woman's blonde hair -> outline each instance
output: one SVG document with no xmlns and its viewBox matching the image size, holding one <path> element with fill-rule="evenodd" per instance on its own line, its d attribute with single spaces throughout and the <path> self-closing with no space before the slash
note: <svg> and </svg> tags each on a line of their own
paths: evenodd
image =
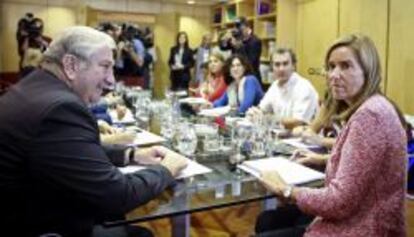
<svg viewBox="0 0 414 237">
<path fill-rule="evenodd" d="M 222 54 L 219 52 L 213 52 L 209 55 L 209 59 L 211 57 L 213 57 L 217 59 L 221 62 L 222 62 L 222 66 L 224 67 L 225 62 L 226 60 L 223 55 L 224 54 Z M 211 76 L 212 76 L 212 72 L 209 70 L 209 66 L 207 66 L 208 70 L 208 75 Z M 210 63 L 209 61 L 208 64 Z M 223 72 L 223 68 L 222 69 Z"/>
<path fill-rule="evenodd" d="M 360 66 L 362 69 L 364 77 L 364 83 L 361 90 L 358 93 L 352 104 L 348 105 L 343 101 L 336 100 L 328 97 L 331 101 L 327 103 L 327 107 L 325 112 L 327 117 L 331 117 L 335 120 L 346 122 L 362 103 L 374 94 L 381 93 L 380 84 L 382 79 L 381 70 L 380 59 L 374 43 L 368 36 L 352 34 L 341 38 L 334 42 L 328 49 L 325 59 L 325 66 L 327 67 L 330 56 L 335 49 L 342 47 L 349 48 L 353 53 Z"/>
<path fill-rule="evenodd" d="M 349 105 L 342 100 L 337 100 L 333 98 L 331 93 L 329 90 L 326 100 L 321 109 L 320 120 L 318 125 L 322 124 L 337 123 L 341 124 L 348 121 L 354 112 L 370 97 L 375 94 L 382 94 L 380 86 L 382 78 L 381 69 L 380 58 L 374 43 L 370 38 L 364 35 L 352 34 L 341 38 L 334 42 L 328 49 L 325 59 L 325 65 L 327 68 L 330 56 L 335 49 L 342 47 L 347 47 L 352 51 L 362 69 L 364 77 L 364 83 L 361 89 L 356 96 L 353 103 Z M 394 107 L 398 115 L 403 126 L 406 127 L 406 123 L 402 114 L 402 113 L 396 104 L 384 95 L 384 96 Z"/>
</svg>

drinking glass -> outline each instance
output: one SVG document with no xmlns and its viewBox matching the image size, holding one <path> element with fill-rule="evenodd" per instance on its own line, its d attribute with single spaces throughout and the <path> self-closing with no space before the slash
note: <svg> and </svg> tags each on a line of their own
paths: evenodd
<svg viewBox="0 0 414 237">
<path fill-rule="evenodd" d="M 197 137 L 195 132 L 194 125 L 187 122 L 182 122 L 184 123 L 180 123 L 178 133 L 176 137 L 177 137 L 177 147 L 179 152 L 191 158 L 194 157 L 195 151 L 196 153 L 197 143 Z"/>
</svg>

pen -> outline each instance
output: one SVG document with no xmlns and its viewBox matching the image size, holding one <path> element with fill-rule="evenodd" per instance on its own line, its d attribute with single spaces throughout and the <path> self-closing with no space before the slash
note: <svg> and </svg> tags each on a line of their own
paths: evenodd
<svg viewBox="0 0 414 237">
<path fill-rule="evenodd" d="M 290 157 L 289 160 L 293 161 L 297 159 L 297 158 L 301 156 L 301 152 L 299 150 L 295 150 Z"/>
</svg>

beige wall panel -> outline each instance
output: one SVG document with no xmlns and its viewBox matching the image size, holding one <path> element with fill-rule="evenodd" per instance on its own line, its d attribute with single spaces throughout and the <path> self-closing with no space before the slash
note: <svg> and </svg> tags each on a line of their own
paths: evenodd
<svg viewBox="0 0 414 237">
<path fill-rule="evenodd" d="M 3 69 L 4 65 L 3 63 L 4 61 L 3 56 L 5 51 L 4 44 L 4 31 L 3 33 L 4 25 L 4 21 L 3 6 L 4 5 L 0 4 L 0 47 L 0 72 L 1 72 L 5 71 Z M 1 77 L 0 79 L 1 81 Z"/>
<path fill-rule="evenodd" d="M 398 0 L 392 0 L 390 7 L 390 23 L 388 60 L 388 73 L 386 85 L 386 92 L 388 96 L 396 102 L 405 113 L 414 114 L 414 50 L 414 32 L 413 28 L 414 24 L 414 19 L 413 15 L 414 11 L 414 1 Z"/>
<path fill-rule="evenodd" d="M 205 17 L 206 18 L 197 18 L 189 16 L 181 16 L 180 18 L 179 31 L 186 31 L 189 37 L 189 44 L 192 49 L 194 49 L 200 45 L 202 37 L 205 33 L 209 33 L 210 32 L 209 23 L 209 18 Z"/>
<path fill-rule="evenodd" d="M 370 37 L 374 41 L 380 55 L 383 75 L 386 75 L 386 63 L 385 65 L 387 54 L 387 31 L 388 9 L 388 0 L 340 0 L 340 17 L 339 21 L 340 23 L 339 34 L 340 36 L 352 33 L 362 33 Z M 382 86 L 384 86 L 385 76 L 383 79 Z"/>
<path fill-rule="evenodd" d="M 177 13 L 164 13 L 158 15 L 156 19 L 156 24 L 154 29 L 156 50 L 157 50 L 157 60 L 154 72 L 155 76 L 154 87 L 154 96 L 157 98 L 162 98 L 164 95 L 164 90 L 169 87 L 170 83 L 169 76 L 169 68 L 168 64 L 167 64 L 170 52 L 170 47 L 175 44 L 175 40 L 179 27 L 179 19 Z"/>
<path fill-rule="evenodd" d="M 276 36 L 277 44 L 284 47 L 288 47 L 296 49 L 296 42 L 298 10 L 297 9 L 298 4 L 294 1 L 290 0 L 277 0 L 277 19 Z"/>
<path fill-rule="evenodd" d="M 77 24 L 77 13 L 74 8 L 54 7 L 49 7 L 46 12 L 47 12 L 47 18 L 43 19 L 45 20 L 45 34 L 54 38 L 64 29 L 68 27 L 73 26 Z"/>
<path fill-rule="evenodd" d="M 332 42 L 337 38 L 338 24 L 338 2 L 335 0 L 303 0 L 298 2 L 298 21 L 297 44 L 296 50 L 298 57 L 298 72 L 305 77 L 309 79 L 318 91 L 322 99 L 322 97 L 326 88 L 326 82 L 325 78 L 322 74 L 324 65 L 324 57 L 327 49 Z M 310 73 L 312 70 L 316 72 L 316 74 Z"/>
<path fill-rule="evenodd" d="M 45 6 L 49 5 L 58 6 L 74 6 L 78 5 L 81 1 L 82 0 L 4 0 L 1 2 L 7 3 L 29 5 L 41 5 Z"/>
<path fill-rule="evenodd" d="M 3 72 L 14 72 L 18 71 L 18 63 L 19 59 L 17 51 L 17 44 L 15 36 L 17 28 L 17 23 L 19 19 L 25 15 L 25 13 L 30 12 L 34 13 L 35 17 L 43 18 L 44 24 L 44 34 L 54 38 L 56 34 L 66 27 L 71 26 L 76 24 L 77 14 L 73 7 L 57 7 L 34 4 L 34 5 L 17 3 L 18 4 L 10 3 L 4 3 L 2 10 L 2 28 L 0 28 L 2 32 L 2 47 L 4 50 L 1 54 L 3 64 L 1 68 Z"/>
</svg>

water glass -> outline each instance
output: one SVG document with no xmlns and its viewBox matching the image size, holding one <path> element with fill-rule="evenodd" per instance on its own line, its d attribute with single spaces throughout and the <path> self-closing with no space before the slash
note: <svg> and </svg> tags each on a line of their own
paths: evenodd
<svg viewBox="0 0 414 237">
<path fill-rule="evenodd" d="M 179 124 L 179 128 L 177 136 L 177 148 L 181 154 L 183 154 L 189 157 L 193 157 L 196 151 L 197 145 L 197 137 L 195 132 L 194 125 L 186 122 Z"/>
</svg>

